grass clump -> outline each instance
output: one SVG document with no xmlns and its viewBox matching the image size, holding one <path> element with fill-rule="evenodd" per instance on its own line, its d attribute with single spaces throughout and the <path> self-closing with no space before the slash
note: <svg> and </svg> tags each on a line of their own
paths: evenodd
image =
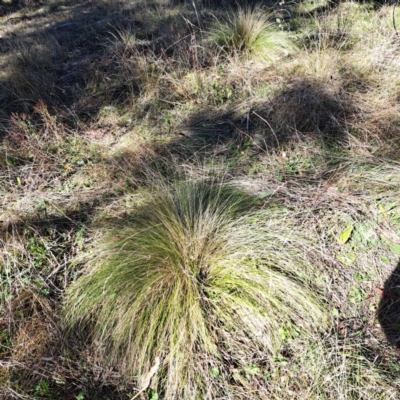
<svg viewBox="0 0 400 400">
<path fill-rule="evenodd" d="M 267 14 L 261 10 L 248 6 L 243 8 L 239 7 L 237 11 L 230 11 L 227 15 L 226 21 L 220 22 L 216 22 L 212 31 L 209 36 L 209 40 L 217 44 L 229 55 L 237 55 L 241 58 L 248 60 L 272 61 L 294 50 L 295 46 L 284 32 L 277 30 L 274 25 L 270 22 Z"/>
<path fill-rule="evenodd" d="M 285 338 L 281 330 L 288 326 L 297 326 L 294 332 L 313 330 L 325 324 L 326 320 L 321 304 L 299 271 L 303 269 L 310 273 L 302 240 L 294 238 L 280 229 L 278 221 L 268 221 L 269 211 L 254 211 L 244 217 L 239 215 L 255 203 L 241 192 L 220 184 L 207 184 L 203 182 L 189 182 L 161 188 L 142 206 L 138 207 L 132 218 L 111 229 L 88 262 L 87 273 L 74 284 L 69 291 L 66 303 L 66 319 L 68 327 L 77 329 L 89 335 L 103 357 L 123 371 L 128 380 L 134 376 L 139 377 L 139 389 L 145 389 L 150 384 L 146 377 L 153 365 L 159 365 L 151 383 L 167 398 L 203 398 L 207 393 L 217 393 L 216 382 L 210 378 L 216 368 L 227 378 L 230 370 L 220 361 L 228 356 L 235 365 L 249 366 L 255 353 L 261 359 L 267 358 L 276 352 Z M 225 386 L 229 379 L 217 384 Z"/>
</svg>

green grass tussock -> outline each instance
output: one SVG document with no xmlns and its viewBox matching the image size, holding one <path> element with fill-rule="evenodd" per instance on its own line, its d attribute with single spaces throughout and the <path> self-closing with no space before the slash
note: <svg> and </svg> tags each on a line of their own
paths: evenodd
<svg viewBox="0 0 400 400">
<path fill-rule="evenodd" d="M 276 61 L 281 55 L 287 55 L 295 50 L 295 46 L 286 33 L 277 29 L 270 19 L 267 13 L 257 6 L 239 7 L 237 11 L 232 10 L 228 12 L 226 20 L 215 22 L 213 28 L 210 33 L 208 39 L 211 43 L 215 43 L 222 48 L 227 55 L 236 55 L 247 60 L 272 61 Z"/>
<path fill-rule="evenodd" d="M 245 364 L 253 352 L 265 357 L 276 353 L 282 341 L 281 329 L 287 325 L 296 325 L 299 331 L 315 331 L 327 323 L 321 302 L 305 282 L 296 276 L 296 269 L 303 269 L 308 263 L 295 248 L 296 236 L 282 237 L 279 229 L 272 224 L 258 224 L 266 230 L 259 229 L 254 222 L 257 218 L 267 220 L 269 216 L 265 210 L 256 213 L 250 220 L 239 215 L 252 204 L 247 195 L 217 183 L 211 185 L 201 182 L 185 182 L 169 187 L 162 186 L 145 205 L 138 208 L 131 219 L 110 231 L 101 244 L 94 249 L 94 255 L 88 264 L 87 273 L 70 288 L 66 304 L 66 320 L 69 328 L 89 333 L 93 343 L 102 343 L 102 354 L 113 364 L 123 369 L 127 377 L 138 376 L 140 382 L 150 370 L 157 357 L 162 361 L 155 381 L 166 398 L 194 398 L 204 396 L 210 383 L 208 368 L 221 364 L 222 354 L 229 354 L 236 362 Z M 243 356 L 243 342 L 249 348 Z M 285 271 L 287 264 L 292 270 Z M 202 368 L 197 365 L 201 359 Z"/>
</svg>

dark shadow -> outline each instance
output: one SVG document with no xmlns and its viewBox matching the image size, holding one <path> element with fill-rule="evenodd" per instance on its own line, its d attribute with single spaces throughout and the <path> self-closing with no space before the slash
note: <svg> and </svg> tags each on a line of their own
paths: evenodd
<svg viewBox="0 0 400 400">
<path fill-rule="evenodd" d="M 23 9 L 27 7 L 31 7 L 38 6 L 43 3 L 43 1 L 33 0 L 13 0 L 6 2 L 0 0 L 0 17 Z"/>
<path fill-rule="evenodd" d="M 174 57 L 177 50 L 190 48 L 191 33 L 196 29 L 196 16 L 189 3 L 178 13 L 163 13 L 175 6 L 172 2 L 161 5 L 156 1 L 113 2 L 111 7 L 107 2 L 75 1 L 68 0 L 49 4 L 29 15 L 29 25 L 22 29 L 18 25 L 25 17 L 11 17 L 5 21 L 0 40 L 0 55 L 4 56 L 1 68 L 5 71 L 0 80 L 0 134 L 7 131 L 11 113 L 30 113 L 35 105 L 42 99 L 49 108 L 54 108 L 69 121 L 79 120 L 85 122 L 95 118 L 100 108 L 108 104 L 123 105 L 130 97 L 140 95 L 143 84 L 140 80 L 139 75 L 146 75 L 148 71 L 138 71 L 137 61 L 144 52 L 158 56 Z M 130 32 L 135 39 L 135 45 L 129 50 L 125 43 L 118 47 L 121 32 Z M 48 15 L 53 16 L 49 21 Z"/>
<path fill-rule="evenodd" d="M 388 342 L 395 347 L 400 348 L 400 259 L 398 264 L 387 281 L 385 283 L 381 295 L 382 296 L 377 313 L 378 319 Z"/>
<path fill-rule="evenodd" d="M 180 126 L 179 132 L 182 141 L 188 142 L 199 148 L 206 146 L 214 151 L 215 156 L 224 151 L 223 146 L 238 144 L 246 146 L 250 143 L 256 148 L 264 150 L 278 148 L 282 149 L 294 140 L 299 140 L 311 137 L 321 141 L 327 149 L 346 144 L 348 128 L 346 118 L 354 112 L 354 107 L 350 98 L 318 81 L 307 78 L 302 78 L 288 84 L 277 94 L 266 102 L 255 104 L 248 108 L 239 108 L 229 109 L 218 113 L 212 110 L 205 110 L 192 116 Z"/>
</svg>

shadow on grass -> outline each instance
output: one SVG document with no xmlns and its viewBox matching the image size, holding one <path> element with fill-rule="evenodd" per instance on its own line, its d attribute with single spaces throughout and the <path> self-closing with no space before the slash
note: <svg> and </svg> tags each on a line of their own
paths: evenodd
<svg viewBox="0 0 400 400">
<path fill-rule="evenodd" d="M 378 319 L 388 342 L 395 347 L 400 348 L 400 259 L 398 264 L 387 281 L 385 282 L 381 299 L 377 313 Z"/>
<path fill-rule="evenodd" d="M 33 0 L 12 0 L 6 1 L 0 0 L 0 17 L 24 9 L 25 7 L 32 6 L 36 6 L 40 5 L 43 1 Z"/>
<path fill-rule="evenodd" d="M 384 132 L 381 128 L 372 134 L 372 138 L 358 137 L 357 125 L 364 112 L 362 106 L 340 85 L 334 85 L 305 77 L 297 77 L 293 80 L 288 80 L 279 91 L 275 92 L 267 101 L 257 102 L 232 103 L 228 101 L 219 107 L 213 106 L 193 113 L 177 127 L 171 129 L 172 139 L 166 143 L 154 143 L 151 151 L 142 154 L 147 164 L 157 165 L 166 178 L 175 172 L 162 162 L 172 155 L 173 163 L 179 162 L 186 164 L 194 159 L 204 165 L 221 159 L 231 165 L 242 159 L 247 162 L 251 159 L 256 160 L 270 152 L 278 155 L 288 153 L 299 144 L 311 149 L 317 154 L 315 161 L 321 167 L 315 176 L 315 166 L 306 171 L 288 172 L 288 177 L 309 177 L 315 183 L 315 178 L 326 180 L 336 173 L 335 165 L 351 153 L 353 146 L 357 146 L 358 140 L 367 146 L 375 140 L 385 142 L 388 132 L 395 131 L 397 122 L 386 120 L 388 124 Z M 138 157 L 128 149 L 112 159 L 110 163 L 123 165 L 122 171 L 136 171 L 129 165 L 134 165 Z M 380 147 L 380 154 L 390 160 L 398 161 L 398 153 Z"/>
<path fill-rule="evenodd" d="M 1 67 L 3 72 L 0 82 L 0 118 L 6 132 L 11 112 L 29 113 L 34 105 L 43 100 L 48 107 L 63 110 L 66 115 L 86 119 L 96 115 L 101 106 L 109 104 L 122 104 L 133 94 L 137 95 L 140 88 L 140 81 L 133 89 L 127 86 L 127 80 L 136 81 L 138 73 L 133 66 L 136 60 L 144 51 L 160 55 L 168 48 L 172 49 L 171 45 L 184 37 L 191 29 L 185 19 L 195 19 L 190 7 L 181 10 L 184 15 L 173 10 L 173 4 L 150 1 L 124 2 L 125 1 L 76 2 L 68 1 L 51 3 L 29 13 L 28 17 L 12 16 L 6 21 L 0 40 Z M 126 54 L 127 41 L 135 39 L 134 53 Z M 128 32 L 132 37 L 119 38 L 119 31 Z M 120 51 L 116 51 L 116 42 L 126 47 Z"/>
<path fill-rule="evenodd" d="M 167 57 L 173 69 L 177 63 L 204 65 L 210 62 L 205 58 L 193 60 L 192 35 L 199 33 L 197 13 L 191 1 L 176 2 L 172 1 L 140 0 L 134 2 L 106 0 L 95 2 L 65 0 L 47 3 L 35 8 L 26 8 L 23 15 L 13 14 L 5 20 L 0 39 L 1 70 L 0 85 L 0 126 L 4 134 L 7 130 L 11 113 L 30 113 L 33 106 L 41 100 L 50 108 L 55 108 L 69 120 L 92 121 L 102 107 L 132 104 L 147 84 L 147 77 L 156 73 L 156 61 L 163 56 L 162 65 Z M 216 18 L 222 17 L 233 1 L 206 1 L 197 3 L 204 30 Z M 145 59 L 144 66 L 137 65 Z M 267 1 L 262 4 L 272 5 Z"/>
<path fill-rule="evenodd" d="M 288 84 L 278 93 L 269 100 L 258 104 L 240 106 L 229 110 L 217 112 L 213 110 L 207 110 L 190 116 L 188 120 L 181 125 L 179 133 L 183 137 L 182 141 L 188 141 L 201 147 L 206 146 L 211 147 L 215 155 L 224 152 L 223 146 L 236 143 L 244 145 L 252 144 L 260 150 L 281 149 L 296 140 L 301 140 L 310 137 L 321 140 L 324 146 L 329 149 L 335 147 L 339 144 L 345 145 L 348 137 L 347 117 L 354 112 L 354 107 L 350 98 L 346 97 L 316 80 L 304 78 Z"/>
<path fill-rule="evenodd" d="M 13 398 L 10 393 L 15 394 L 22 398 L 49 397 L 62 400 L 75 399 L 82 393 L 91 398 L 102 399 L 115 398 L 122 393 L 113 383 L 98 385 L 98 378 L 109 372 L 95 366 L 92 358 L 83 356 L 79 347 L 66 355 L 65 348 L 66 343 L 61 334 L 58 312 L 59 304 L 66 287 L 79 271 L 79 264 L 73 261 L 80 250 L 84 240 L 84 231 L 98 205 L 105 202 L 101 199 L 92 198 L 86 202 L 81 202 L 72 209 L 64 212 L 44 209 L 38 211 L 33 215 L 13 221 L 4 221 L 0 226 L 0 254 L 4 256 L 0 261 L 7 265 L 7 271 L 0 269 L 0 279 L 2 283 L 2 308 L 0 317 L 0 354 L 3 363 L 0 367 L 0 373 L 7 371 L 7 378 L 4 382 L 4 387 L 0 387 L 0 398 Z M 13 296 L 5 310 L 3 301 L 7 294 Z M 105 378 L 109 383 L 113 378 Z M 80 379 L 85 375 L 84 382 Z"/>
</svg>

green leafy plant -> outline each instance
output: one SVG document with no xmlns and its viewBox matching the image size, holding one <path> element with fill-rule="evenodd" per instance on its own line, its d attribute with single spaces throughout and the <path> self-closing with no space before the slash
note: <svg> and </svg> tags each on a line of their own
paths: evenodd
<svg viewBox="0 0 400 400">
<path fill-rule="evenodd" d="M 306 261 L 296 249 L 302 242 L 279 230 L 278 220 L 273 223 L 263 211 L 252 211 L 253 199 L 225 185 L 187 182 L 159 188 L 130 220 L 112 229 L 96 247 L 88 265 L 88 272 L 70 289 L 66 303 L 66 321 L 70 327 L 89 333 L 94 342 L 100 343 L 103 354 L 112 364 L 117 365 L 129 376 L 137 373 L 142 390 L 150 383 L 144 381 L 158 356 L 162 360 L 154 378 L 162 377 L 166 398 L 192 398 L 205 390 L 205 385 L 213 376 L 206 364 L 203 368 L 197 367 L 208 359 L 218 366 L 222 348 L 231 353 L 243 353 L 240 349 L 245 341 L 254 351 L 274 353 L 282 341 L 280 326 L 298 325 L 294 332 L 310 330 L 325 323 L 325 316 L 314 294 L 295 270 L 300 266 L 308 275 Z M 246 210 L 246 216 L 240 216 Z"/>
<path fill-rule="evenodd" d="M 210 367 L 209 373 L 210 377 L 214 379 L 218 377 L 220 373 L 218 367 L 212 367 L 211 369 Z"/>
<path fill-rule="evenodd" d="M 216 22 L 209 36 L 209 41 L 215 43 L 221 47 L 229 54 L 236 54 L 245 59 L 276 60 L 279 56 L 292 52 L 295 48 L 294 44 L 291 42 L 286 33 L 276 29 L 273 23 L 269 21 L 269 16 L 258 7 L 252 7 L 248 6 L 243 8 L 239 7 L 237 11 L 230 11 L 226 20 L 222 22 Z"/>
<path fill-rule="evenodd" d="M 37 397 L 46 397 L 50 394 L 50 390 L 46 381 L 42 380 L 41 379 L 39 383 L 35 388 L 34 396 Z"/>
</svg>

